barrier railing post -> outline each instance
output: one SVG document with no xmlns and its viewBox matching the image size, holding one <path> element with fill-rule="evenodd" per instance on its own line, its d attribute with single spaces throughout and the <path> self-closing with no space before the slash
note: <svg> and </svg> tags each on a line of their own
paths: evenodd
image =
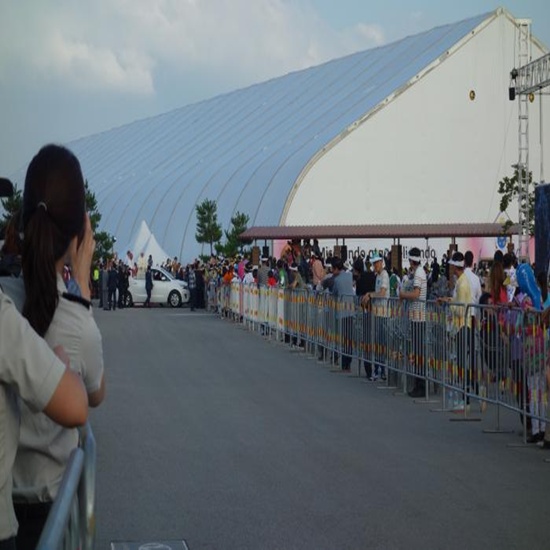
<svg viewBox="0 0 550 550">
<path fill-rule="evenodd" d="M 71 453 L 68 463 L 59 488 L 57 496 L 53 503 L 36 548 L 36 550 L 55 550 L 61 548 L 64 540 L 67 535 L 74 538 L 75 535 L 73 529 L 70 525 L 74 524 L 74 516 L 72 522 L 70 517 L 74 515 L 75 498 L 83 469 L 84 461 L 84 454 L 83 450 L 79 448 L 75 448 Z M 75 549 L 79 547 L 73 543 L 68 548 Z"/>
<path fill-rule="evenodd" d="M 480 417 L 475 417 L 469 416 L 470 408 L 470 400 L 473 395 L 471 385 L 472 374 L 468 347 L 470 335 L 469 331 L 471 327 L 469 325 L 471 322 L 470 306 L 465 304 L 452 304 L 450 307 L 453 318 L 453 322 L 457 329 L 457 367 L 459 370 L 459 380 L 462 372 L 460 391 L 462 395 L 462 415 L 450 418 L 451 421 L 480 421 Z"/>
<path fill-rule="evenodd" d="M 484 382 L 485 383 L 483 399 L 485 403 L 494 405 L 496 410 L 496 427 L 484 429 L 483 432 L 489 434 L 510 434 L 515 430 L 502 429 L 500 424 L 501 410 L 503 403 L 502 389 L 503 391 L 502 375 L 504 368 L 511 369 L 511 376 L 513 380 L 513 393 L 517 393 L 517 387 L 521 388 L 525 385 L 520 380 L 523 367 L 518 364 L 514 364 L 513 358 L 517 333 L 510 319 L 514 316 L 520 315 L 520 311 L 507 308 L 505 317 L 502 310 L 494 306 L 480 305 L 478 309 L 480 350 L 481 359 L 487 371 Z M 517 394 L 517 398 L 520 402 L 525 401 Z M 493 388 L 494 394 L 493 396 L 490 388 Z"/>
<path fill-rule="evenodd" d="M 78 493 L 81 516 L 80 524 L 82 532 L 83 550 L 92 550 L 94 546 L 95 534 L 95 498 L 96 476 L 97 449 L 95 439 L 89 423 L 87 423 L 80 431 L 81 446 L 84 452 L 84 461 L 83 472 L 79 486 Z"/>
</svg>

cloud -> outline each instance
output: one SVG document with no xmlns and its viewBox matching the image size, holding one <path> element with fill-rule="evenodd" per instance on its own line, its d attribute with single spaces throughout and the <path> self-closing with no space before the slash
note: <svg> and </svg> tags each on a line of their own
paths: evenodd
<svg viewBox="0 0 550 550">
<path fill-rule="evenodd" d="M 47 47 L 38 52 L 34 60 L 35 66 L 45 74 L 52 78 L 66 79 L 66 84 L 78 90 L 94 91 L 99 90 L 110 90 L 123 93 L 150 94 L 154 92 L 152 72 L 153 62 L 147 55 L 133 49 L 122 49 L 118 50 L 89 43 L 79 40 L 72 40 L 57 32 L 48 43 Z"/>
<path fill-rule="evenodd" d="M 385 41 L 385 37 L 384 32 L 381 26 L 379 25 L 361 23 L 356 26 L 356 31 L 358 35 L 362 38 L 364 38 L 367 43 L 369 42 L 375 45 L 382 45 Z"/>
<path fill-rule="evenodd" d="M 24 165 L 42 144 L 53 141 L 62 143 L 186 105 L 210 97 L 377 45 L 385 39 L 382 30 L 368 22 L 342 29 L 335 28 L 333 22 L 322 18 L 310 0 L 94 0 L 89 2 L 28 0 L 0 1 L 2 8 L 2 32 L 0 36 L 0 87 L 3 101 L 0 105 L 0 118 L 8 130 L 0 134 L 0 172 L 8 174 Z"/>
<path fill-rule="evenodd" d="M 363 24 L 341 31 L 336 31 L 314 11 L 310 4 L 301 0 L 165 0 L 100 0 L 84 3 L 67 1 L 51 3 L 46 7 L 38 0 L 24 0 L 9 6 L 4 17 L 11 34 L 10 44 L 2 44 L 3 53 L 0 59 L 0 79 L 5 78 L 8 70 L 20 75 L 26 70 L 34 80 L 63 80 L 64 84 L 72 89 L 143 95 L 154 94 L 161 69 L 172 75 L 169 79 L 199 72 L 218 72 L 229 77 L 231 82 L 240 81 L 246 84 L 319 63 L 331 58 L 376 45 L 383 41 L 383 31 L 375 25 Z"/>
</svg>

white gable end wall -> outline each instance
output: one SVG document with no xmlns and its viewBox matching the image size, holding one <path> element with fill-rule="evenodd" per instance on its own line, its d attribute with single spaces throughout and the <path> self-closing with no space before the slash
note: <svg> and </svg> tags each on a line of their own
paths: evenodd
<svg viewBox="0 0 550 550">
<path fill-rule="evenodd" d="M 501 15 L 463 44 L 444 61 L 363 123 L 314 163 L 294 190 L 281 221 L 282 225 L 371 223 L 493 222 L 499 210 L 498 180 L 513 173 L 511 167 L 518 159 L 517 135 L 518 131 L 517 103 L 508 100 L 509 72 L 515 64 L 515 26 L 505 15 Z M 539 97 L 530 106 L 530 167 L 535 181 L 539 181 Z M 543 107 L 545 137 L 550 135 L 550 99 L 546 95 Z M 533 45 L 533 59 L 544 53 Z M 511 217 L 517 217 L 515 206 L 510 208 Z M 469 98 L 470 89 L 475 91 L 475 101 Z"/>
</svg>

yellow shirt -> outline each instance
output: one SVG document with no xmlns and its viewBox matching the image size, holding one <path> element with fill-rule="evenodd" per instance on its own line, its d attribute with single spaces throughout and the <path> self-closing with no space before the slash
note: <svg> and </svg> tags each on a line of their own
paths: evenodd
<svg viewBox="0 0 550 550">
<path fill-rule="evenodd" d="M 463 272 L 456 282 L 455 290 L 452 301 L 453 302 L 461 305 L 452 306 L 453 321 L 456 328 L 459 329 L 465 325 L 465 315 L 467 306 L 473 303 L 472 289 L 468 277 Z M 467 326 L 471 328 L 471 315 L 469 314 L 466 320 Z"/>
</svg>

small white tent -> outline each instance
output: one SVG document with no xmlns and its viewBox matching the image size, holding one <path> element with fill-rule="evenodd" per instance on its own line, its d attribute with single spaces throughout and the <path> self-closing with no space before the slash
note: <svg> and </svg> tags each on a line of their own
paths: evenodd
<svg viewBox="0 0 550 550">
<path fill-rule="evenodd" d="M 131 242 L 124 250 L 120 257 L 126 257 L 126 251 L 129 250 L 133 253 L 135 263 L 142 252 L 147 259 L 150 254 L 153 259 L 153 265 L 159 265 L 164 262 L 169 256 L 160 245 L 144 220 L 142 220 L 139 228 Z"/>
<path fill-rule="evenodd" d="M 153 265 L 159 265 L 165 262 L 169 257 L 169 256 L 160 245 L 152 232 L 149 237 L 143 251 L 144 251 L 145 257 L 152 256 L 153 261 Z"/>
</svg>

